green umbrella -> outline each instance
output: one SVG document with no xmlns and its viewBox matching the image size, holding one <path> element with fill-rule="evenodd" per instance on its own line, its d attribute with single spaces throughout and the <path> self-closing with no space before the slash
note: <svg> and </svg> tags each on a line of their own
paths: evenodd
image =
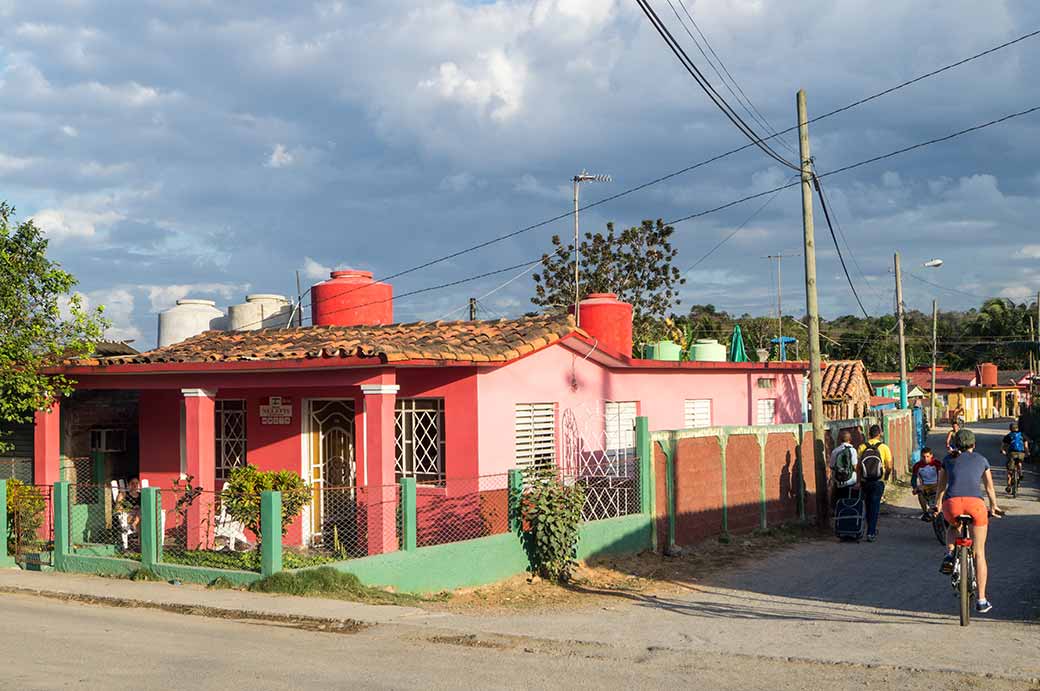
<svg viewBox="0 0 1040 691">
<path fill-rule="evenodd" d="M 734 327 L 729 350 L 729 360 L 732 362 L 748 362 L 749 360 L 745 348 L 742 336 L 740 325 L 736 324 Z"/>
</svg>

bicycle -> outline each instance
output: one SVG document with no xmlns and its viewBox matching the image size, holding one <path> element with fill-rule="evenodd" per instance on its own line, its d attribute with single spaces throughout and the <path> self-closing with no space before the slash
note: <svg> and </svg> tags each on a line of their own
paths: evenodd
<svg viewBox="0 0 1040 691">
<path fill-rule="evenodd" d="M 968 626 L 970 622 L 970 615 L 973 602 L 977 594 L 977 587 L 973 541 L 970 535 L 970 527 L 973 522 L 971 515 L 959 515 L 957 519 L 958 525 L 955 543 L 955 559 L 951 582 L 954 589 L 959 595 L 960 603 L 960 626 Z"/>
<path fill-rule="evenodd" d="M 1008 470 L 1010 492 L 1007 493 L 1013 498 L 1017 498 L 1018 492 L 1022 477 L 1022 465 L 1024 454 L 1018 457 L 1011 456 L 1007 466 Z"/>
</svg>

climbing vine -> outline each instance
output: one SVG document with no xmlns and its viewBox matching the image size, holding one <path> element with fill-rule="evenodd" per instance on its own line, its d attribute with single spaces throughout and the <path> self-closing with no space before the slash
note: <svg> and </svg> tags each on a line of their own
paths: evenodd
<svg viewBox="0 0 1040 691">
<path fill-rule="evenodd" d="M 569 580 L 576 565 L 577 544 L 585 491 L 578 485 L 565 485 L 552 467 L 530 470 L 525 479 L 525 486 L 520 499 L 520 530 L 531 565 L 532 572 L 544 578 L 557 582 L 565 582 Z"/>
</svg>

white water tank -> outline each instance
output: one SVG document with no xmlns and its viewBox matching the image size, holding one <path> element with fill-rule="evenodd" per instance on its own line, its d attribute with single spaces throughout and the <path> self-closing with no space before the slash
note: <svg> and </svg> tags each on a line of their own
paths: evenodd
<svg viewBox="0 0 1040 691">
<path fill-rule="evenodd" d="M 158 346 L 162 347 L 179 342 L 208 330 L 223 330 L 226 326 L 226 319 L 223 312 L 216 308 L 214 301 L 202 299 L 178 299 L 175 306 L 160 313 L 158 320 Z"/>
<path fill-rule="evenodd" d="M 288 324 L 292 311 L 291 303 L 283 296 L 275 294 L 251 294 L 246 296 L 246 303 L 229 306 L 228 315 L 228 327 L 231 331 L 254 330 L 265 328 L 285 328 Z"/>
</svg>

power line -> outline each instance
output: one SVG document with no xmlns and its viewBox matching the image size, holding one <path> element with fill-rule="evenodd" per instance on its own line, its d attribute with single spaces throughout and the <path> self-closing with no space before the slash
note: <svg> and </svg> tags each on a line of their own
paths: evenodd
<svg viewBox="0 0 1040 691">
<path fill-rule="evenodd" d="M 825 197 L 819 180 L 814 171 L 813 176 L 813 182 L 816 189 L 819 194 L 821 206 L 844 273 L 851 290 L 859 306 L 865 317 L 869 318 L 869 315 L 865 309 L 852 280 L 845 262 L 834 228 L 832 224 Z"/>
<path fill-rule="evenodd" d="M 636 0 L 638 4 L 663 40 L 685 69 L 709 98 L 740 132 L 765 153 L 780 164 L 798 171 L 799 167 L 789 162 L 769 146 L 740 116 L 713 87 L 668 29 L 647 0 Z M 667 0 L 673 11 L 676 11 L 670 0 Z"/>
<path fill-rule="evenodd" d="M 727 68 L 690 12 L 684 0 L 678 0 L 683 12 L 699 35 L 705 46 L 714 58 L 714 62 L 705 52 L 700 43 L 692 34 L 680 17 L 680 22 L 685 30 L 720 80 L 747 113 L 770 134 L 777 135 L 777 131 L 746 94 Z M 777 141 L 794 155 L 798 156 L 797 150 L 785 139 L 781 137 Z M 734 87 L 739 94 L 734 92 Z"/>
<path fill-rule="evenodd" d="M 945 291 L 970 297 L 983 300 L 983 301 L 992 299 L 992 296 L 987 297 L 953 288 L 936 283 L 923 278 L 909 271 L 908 275 L 918 281 Z"/>
<path fill-rule="evenodd" d="M 818 122 L 909 86 L 923 80 L 955 68 L 1040 34 L 1037 30 L 921 75 L 823 114 L 807 120 L 807 124 Z M 797 130 L 799 125 L 795 125 L 772 135 L 715 155 L 698 162 L 581 206 L 577 211 L 585 211 L 630 195 L 710 164 L 755 146 L 758 141 L 766 141 Z M 380 277 L 380 281 L 391 280 L 442 263 L 573 216 L 574 210 L 568 211 L 508 233 L 503 234 L 391 274 Z"/>
</svg>

